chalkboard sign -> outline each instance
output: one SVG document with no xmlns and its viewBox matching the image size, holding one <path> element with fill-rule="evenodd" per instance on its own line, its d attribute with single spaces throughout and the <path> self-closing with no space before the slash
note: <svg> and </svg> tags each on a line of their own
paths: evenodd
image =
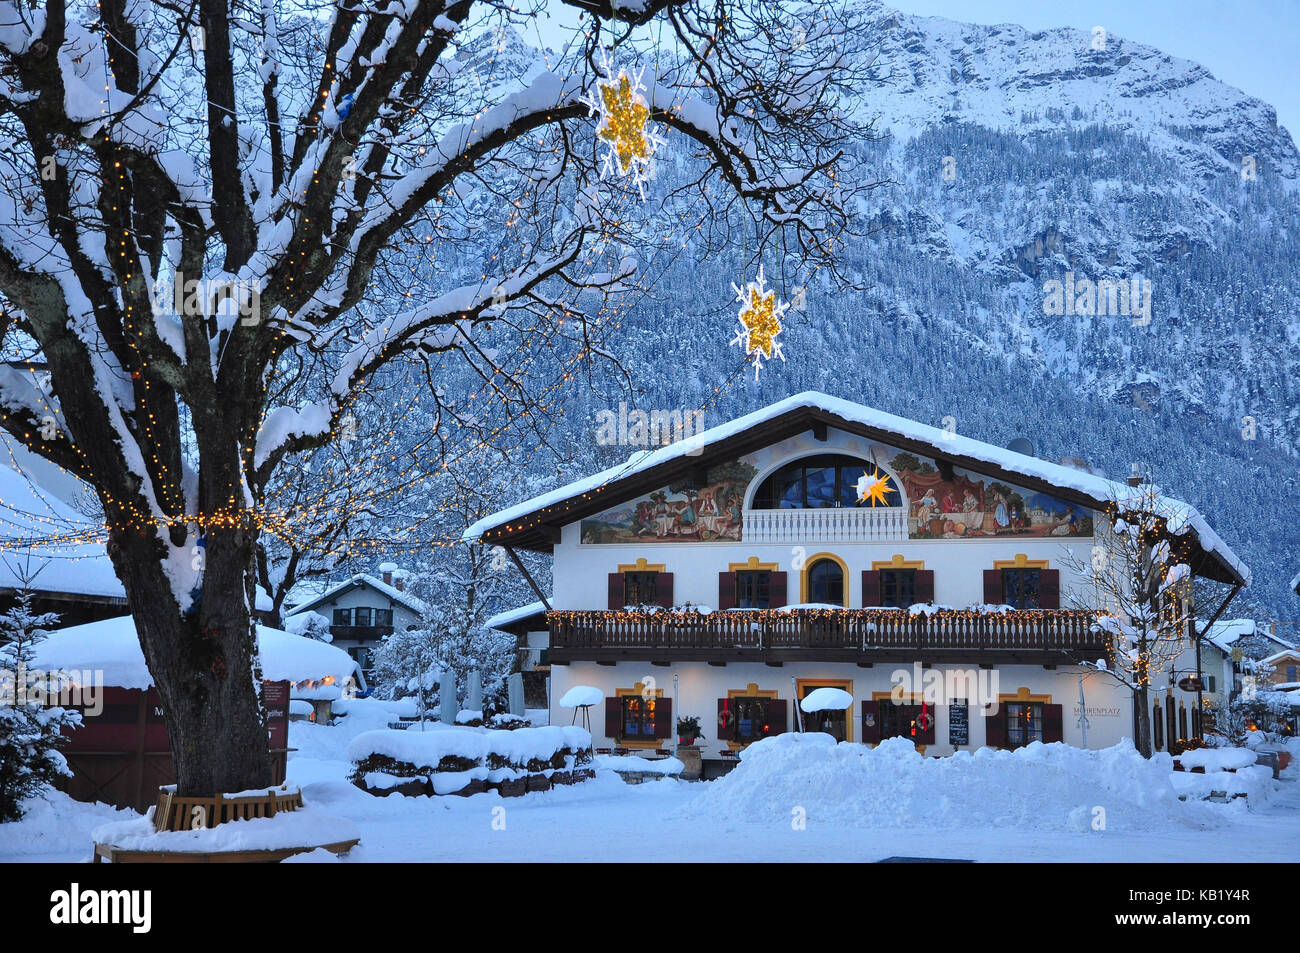
<svg viewBox="0 0 1300 953">
<path fill-rule="evenodd" d="M 949 705 L 949 714 L 948 718 L 949 730 L 949 744 L 956 747 L 969 745 L 969 710 L 966 704 L 962 703 Z"/>
</svg>

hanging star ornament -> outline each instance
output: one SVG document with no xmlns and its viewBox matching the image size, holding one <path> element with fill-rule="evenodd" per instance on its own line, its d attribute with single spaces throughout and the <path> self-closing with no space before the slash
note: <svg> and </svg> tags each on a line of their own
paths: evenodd
<svg viewBox="0 0 1300 953">
<path fill-rule="evenodd" d="M 649 180 L 651 160 L 664 141 L 658 128 L 649 122 L 650 109 L 644 94 L 645 88 L 641 81 L 644 67 L 631 74 L 622 68 L 615 73 L 607 53 L 602 50 L 602 68 L 606 78 L 597 81 L 595 95 L 579 98 L 589 109 L 589 115 L 599 116 L 597 137 L 609 147 L 601 158 L 601 178 L 609 175 L 630 176 L 637 186 L 643 202 L 645 198 L 645 184 Z"/>
<path fill-rule="evenodd" d="M 865 472 L 857 482 L 856 487 L 859 502 L 869 502 L 872 507 L 879 505 L 884 506 L 888 505 L 887 497 L 890 490 L 887 476 L 875 469 L 874 473 L 870 475 Z"/>
<path fill-rule="evenodd" d="M 783 331 L 781 319 L 790 306 L 785 302 L 778 300 L 775 290 L 766 290 L 762 267 L 760 266 L 756 282 L 750 282 L 743 288 L 732 283 L 738 300 L 743 306 L 738 315 L 740 326 L 730 344 L 742 346 L 747 355 L 752 355 L 757 381 L 763 360 L 770 360 L 775 356 L 785 361 L 781 343 L 774 339 Z"/>
</svg>

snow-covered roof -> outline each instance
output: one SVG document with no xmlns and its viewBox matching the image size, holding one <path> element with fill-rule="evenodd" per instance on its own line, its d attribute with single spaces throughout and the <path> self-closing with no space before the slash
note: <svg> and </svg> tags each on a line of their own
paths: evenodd
<svg viewBox="0 0 1300 953">
<path fill-rule="evenodd" d="M 4 550 L 0 555 L 0 588 L 19 588 L 23 577 L 36 573 L 29 586 L 36 591 L 125 599 L 125 592 L 116 575 L 104 545 L 98 538 L 104 534 L 103 524 L 87 517 L 36 483 L 32 475 L 8 465 L 0 465 L 0 543 Z"/>
<path fill-rule="evenodd" d="M 127 615 L 57 630 L 36 646 L 33 667 L 47 671 L 102 670 L 104 684 L 131 689 L 145 689 L 153 684 L 138 638 L 134 619 Z M 263 677 L 269 680 L 297 682 L 332 677 L 341 684 L 357 671 L 357 663 L 347 652 L 326 643 L 260 625 L 257 629 Z"/>
<path fill-rule="evenodd" d="M 1256 622 L 1252 619 L 1218 620 L 1206 630 L 1202 625 L 1201 631 L 1203 638 L 1218 648 L 1226 654 L 1230 653 L 1234 644 L 1244 636 L 1252 636 L 1256 634 Z"/>
<path fill-rule="evenodd" d="M 1266 664 L 1281 660 L 1286 657 L 1300 657 L 1300 651 L 1292 647 L 1287 647 L 1262 659 L 1261 662 Z"/>
<path fill-rule="evenodd" d="M 1099 505 L 1108 502 L 1143 501 L 1150 488 L 1136 487 L 990 444 L 817 391 L 806 391 L 706 430 L 689 439 L 633 454 L 628 461 L 502 510 L 475 522 L 464 533 L 465 540 L 476 539 L 547 508 L 583 498 L 591 499 L 619 483 L 658 466 L 705 454 L 711 446 L 799 410 L 819 411 L 835 427 L 835 419 L 931 447 L 937 455 L 982 463 L 1089 497 Z M 1251 572 L 1192 505 L 1164 496 L 1159 502 L 1160 515 L 1164 516 L 1172 533 L 1194 532 L 1203 550 L 1215 554 L 1247 585 Z"/>
<path fill-rule="evenodd" d="M 424 601 L 404 590 L 400 590 L 376 577 L 369 574 L 361 573 L 353 576 L 349 579 L 294 607 L 288 615 L 296 615 L 313 609 L 319 605 L 329 602 L 336 596 L 359 586 L 365 586 L 378 592 L 393 602 L 401 605 L 420 615 L 427 613 L 428 607 Z"/>
<path fill-rule="evenodd" d="M 545 606 L 540 600 L 520 607 L 499 613 L 488 619 L 484 624 L 485 628 L 502 629 L 514 623 L 545 612 Z"/>
</svg>

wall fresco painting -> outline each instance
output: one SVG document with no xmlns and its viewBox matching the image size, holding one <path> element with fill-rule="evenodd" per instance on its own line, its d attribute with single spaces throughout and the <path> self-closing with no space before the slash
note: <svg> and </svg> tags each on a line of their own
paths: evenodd
<svg viewBox="0 0 1300 953">
<path fill-rule="evenodd" d="M 1013 486 L 955 467 L 948 473 L 940 473 L 934 465 L 904 451 L 895 455 L 889 464 L 904 485 L 909 503 L 909 537 L 919 539 L 1009 537 L 1092 537 L 1094 513 L 1089 509 L 1040 493 Z"/>
<path fill-rule="evenodd" d="M 581 521 L 581 542 L 585 544 L 740 541 L 742 537 L 742 509 L 748 484 L 758 473 L 749 463 L 734 462 L 709 468 L 704 486 L 689 483 L 673 484 Z"/>
</svg>

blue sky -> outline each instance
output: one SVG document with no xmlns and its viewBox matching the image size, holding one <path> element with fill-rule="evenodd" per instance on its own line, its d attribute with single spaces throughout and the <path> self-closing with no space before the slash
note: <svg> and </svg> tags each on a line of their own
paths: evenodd
<svg viewBox="0 0 1300 953">
<path fill-rule="evenodd" d="M 1277 109 L 1279 120 L 1296 138 L 1300 127 L 1300 0 L 1214 0 L 1016 0 L 886 0 L 892 7 L 911 14 L 941 16 L 965 22 L 988 24 L 1013 23 L 1035 30 L 1069 25 L 1086 31 L 1101 25 L 1110 33 L 1202 64 L 1217 78 L 1271 104 Z"/>
</svg>

